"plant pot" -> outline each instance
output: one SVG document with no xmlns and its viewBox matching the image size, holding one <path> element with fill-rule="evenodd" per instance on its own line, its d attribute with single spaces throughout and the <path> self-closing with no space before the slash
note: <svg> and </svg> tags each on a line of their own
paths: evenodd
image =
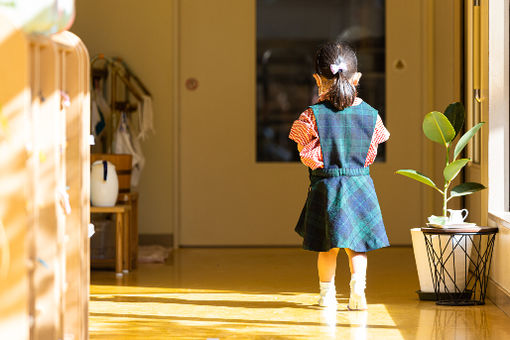
<svg viewBox="0 0 510 340">
<path fill-rule="evenodd" d="M 431 271 L 431 266 L 429 262 L 424 236 L 420 228 L 412 228 L 411 232 L 413 248 L 420 285 L 420 290 L 418 294 L 422 300 L 435 300 L 436 296 Z M 459 247 L 454 249 L 456 261 L 454 263 L 452 255 L 446 262 L 445 269 L 451 273 L 455 272 L 455 283 L 458 289 L 464 290 L 466 284 L 465 280 L 466 276 L 466 269 L 469 270 L 469 263 L 465 263 L 464 251 Z M 436 254 L 441 254 L 440 248 L 442 248 L 444 253 L 450 253 L 452 248 L 452 241 L 448 235 L 434 235 L 432 243 Z M 455 286 L 452 278 L 445 276 L 446 290 L 450 292 L 455 291 Z M 471 245 L 467 244 L 467 253 L 471 254 Z M 439 293 L 445 292 L 444 288 L 441 284 Z"/>
</svg>

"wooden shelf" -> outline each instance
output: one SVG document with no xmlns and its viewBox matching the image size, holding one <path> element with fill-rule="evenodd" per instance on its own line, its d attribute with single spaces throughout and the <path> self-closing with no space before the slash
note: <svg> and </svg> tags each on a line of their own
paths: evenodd
<svg viewBox="0 0 510 340">
<path fill-rule="evenodd" d="M 91 206 L 90 208 L 90 212 L 93 213 L 123 213 L 127 212 L 132 208 L 128 205 L 114 205 L 116 206 L 108 207 L 103 207 Z"/>
</svg>

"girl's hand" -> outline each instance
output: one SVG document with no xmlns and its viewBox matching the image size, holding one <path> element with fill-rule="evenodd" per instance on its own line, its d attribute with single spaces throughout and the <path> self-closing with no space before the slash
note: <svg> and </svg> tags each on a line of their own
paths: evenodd
<svg viewBox="0 0 510 340">
<path fill-rule="evenodd" d="M 298 143 L 297 146 L 298 152 L 299 150 L 300 154 L 304 146 Z"/>
</svg>

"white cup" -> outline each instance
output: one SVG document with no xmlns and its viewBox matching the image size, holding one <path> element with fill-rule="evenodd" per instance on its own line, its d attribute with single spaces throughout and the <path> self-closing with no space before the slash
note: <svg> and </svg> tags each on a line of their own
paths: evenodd
<svg viewBox="0 0 510 340">
<path fill-rule="evenodd" d="M 464 223 L 464 221 L 468 215 L 468 211 L 467 209 L 457 210 L 450 209 L 446 210 L 450 213 L 449 220 L 448 219 L 449 224 L 459 224 Z"/>
</svg>

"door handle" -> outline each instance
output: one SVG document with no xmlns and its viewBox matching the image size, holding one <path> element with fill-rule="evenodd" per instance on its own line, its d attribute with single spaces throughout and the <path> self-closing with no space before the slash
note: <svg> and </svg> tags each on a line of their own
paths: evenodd
<svg viewBox="0 0 510 340">
<path fill-rule="evenodd" d="M 192 77 L 193 78 L 188 78 L 185 83 L 186 88 L 191 91 L 197 90 L 199 83 L 197 79 Z"/>
</svg>

